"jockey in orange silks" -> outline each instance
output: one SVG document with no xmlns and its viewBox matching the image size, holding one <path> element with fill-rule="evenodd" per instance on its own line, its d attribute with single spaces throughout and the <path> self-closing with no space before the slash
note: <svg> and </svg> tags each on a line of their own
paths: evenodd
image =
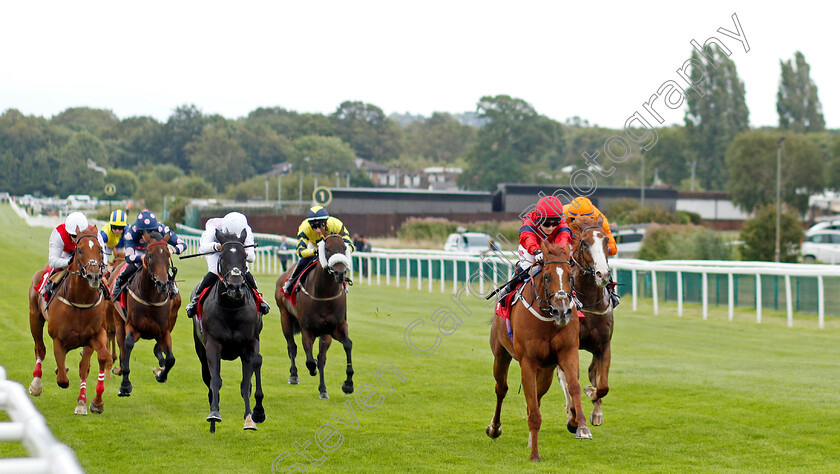
<svg viewBox="0 0 840 474">
<path fill-rule="evenodd" d="M 569 204 L 563 206 L 563 210 L 568 222 L 572 222 L 578 217 L 590 217 L 596 220 L 600 217 L 603 219 L 602 228 L 608 239 L 609 256 L 613 256 L 617 254 L 617 245 L 615 239 L 611 233 L 610 225 L 605 215 L 586 197 L 577 197 Z M 616 283 L 611 281 L 608 285 L 611 300 L 613 307 L 617 307 L 620 302 L 620 298 L 615 290 Z"/>
</svg>

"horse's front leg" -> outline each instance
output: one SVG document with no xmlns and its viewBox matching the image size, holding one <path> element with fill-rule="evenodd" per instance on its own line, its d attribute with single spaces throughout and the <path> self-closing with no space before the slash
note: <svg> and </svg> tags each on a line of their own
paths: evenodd
<svg viewBox="0 0 840 474">
<path fill-rule="evenodd" d="M 539 403 L 537 393 L 537 377 L 538 365 L 524 356 L 520 362 L 522 386 L 526 401 L 528 417 L 529 437 L 528 444 L 531 448 L 530 461 L 541 461 L 538 450 L 538 433 L 541 426 L 541 414 L 539 408 Z"/>
<path fill-rule="evenodd" d="M 249 348 L 245 352 L 240 355 L 240 359 L 242 367 L 242 378 L 240 386 L 240 392 L 245 405 L 243 430 L 257 430 L 256 422 L 253 420 L 250 403 L 252 384 L 251 380 L 254 372 L 253 366 L 254 358 L 258 354 L 253 354 Z"/>
<path fill-rule="evenodd" d="M 80 389 L 77 405 L 75 409 L 75 414 L 80 415 L 86 415 L 88 414 L 86 406 L 87 401 L 86 390 L 86 381 L 89 374 L 91 356 L 93 351 L 92 347 L 89 345 L 83 347 L 79 367 Z"/>
<path fill-rule="evenodd" d="M 343 345 L 346 355 L 347 364 L 346 367 L 346 372 L 347 378 L 342 386 L 342 390 L 345 394 L 349 394 L 353 393 L 354 389 L 353 379 L 354 371 L 352 364 L 352 342 L 348 334 L 348 328 L 346 320 L 335 332 L 333 337 Z"/>
<path fill-rule="evenodd" d="M 581 399 L 581 389 L 579 381 L 579 356 L 577 347 L 557 351 L 559 369 L 564 373 L 569 395 L 572 399 L 572 405 L 567 422 L 567 428 L 571 433 L 575 433 L 575 438 L 586 439 L 591 439 L 592 435 L 586 423 L 586 418 L 583 413 Z"/>
<path fill-rule="evenodd" d="M 130 324 L 126 323 L 124 327 L 125 334 L 124 338 L 118 338 L 118 342 L 120 346 L 120 373 L 123 377 L 118 394 L 119 397 L 125 397 L 130 396 L 133 388 L 129 378 L 130 372 L 130 356 L 135 344 L 135 340 L 133 328 Z"/>
<path fill-rule="evenodd" d="M 317 364 L 320 377 L 319 392 L 319 398 L 323 399 L 327 399 L 329 398 L 326 387 L 324 370 L 326 361 L 326 354 L 331 343 L 332 338 L 328 335 L 320 336 Z"/>
<path fill-rule="evenodd" d="M 56 362 L 57 366 L 56 370 L 57 376 L 57 383 L 60 388 L 69 388 L 69 379 L 67 375 L 67 369 L 65 364 L 66 352 L 63 343 L 60 339 L 54 339 L 53 343 Z"/>
<path fill-rule="evenodd" d="M 301 339 L 305 354 L 306 360 L 306 366 L 309 371 L 311 376 L 316 376 L 317 364 L 313 354 L 313 347 L 315 336 L 306 329 L 301 328 Z"/>
<path fill-rule="evenodd" d="M 212 338 L 208 337 L 205 344 L 209 372 L 211 379 L 210 387 L 211 395 L 210 412 L 205 420 L 211 423 L 210 432 L 215 434 L 215 422 L 221 422 L 221 417 L 219 411 L 219 393 L 222 386 L 222 381 L 220 373 L 221 353 L 221 344 Z"/>
<path fill-rule="evenodd" d="M 611 357 L 611 350 L 608 344 L 600 354 L 593 354 L 593 358 L 589 368 L 589 379 L 593 386 L 589 386 L 584 389 L 586 394 L 593 403 L 593 410 L 591 416 L 591 423 L 595 426 L 603 425 L 603 414 L 601 409 L 602 399 L 606 396 L 609 391 L 608 378 L 609 368 Z"/>
<path fill-rule="evenodd" d="M 96 345 L 97 357 L 99 365 L 99 370 L 96 388 L 96 395 L 90 406 L 90 411 L 96 414 L 101 414 L 104 410 L 104 403 L 102 396 L 104 393 L 104 382 L 109 363 L 113 360 L 108 347 L 108 335 L 103 327 L 94 342 Z"/>
<path fill-rule="evenodd" d="M 263 400 L 264 396 L 261 383 L 261 375 L 262 357 L 259 352 L 260 348 L 260 344 L 259 339 L 255 339 L 254 344 L 254 355 L 252 359 L 253 372 L 255 377 L 255 390 L 254 394 L 255 398 L 255 404 L 253 412 L 253 420 L 257 423 L 262 423 L 266 418 L 265 411 L 263 407 Z"/>
<path fill-rule="evenodd" d="M 30 327 L 34 342 L 34 349 L 36 357 L 35 366 L 33 373 L 33 379 L 29 387 L 30 394 L 34 396 L 40 396 L 43 390 L 42 373 L 42 363 L 46 355 L 46 349 L 43 338 L 43 329 L 45 321 L 40 311 L 38 300 L 40 297 L 36 295 L 34 298 L 30 296 Z"/>
<path fill-rule="evenodd" d="M 157 367 L 153 370 L 157 381 L 161 383 L 166 383 L 168 376 L 168 374 L 174 365 L 176 360 L 173 354 L 172 350 L 171 333 L 165 332 L 162 338 L 158 339 L 157 345 L 163 347 L 163 353 L 165 354 L 165 358 L 163 362 L 163 368 Z"/>
</svg>

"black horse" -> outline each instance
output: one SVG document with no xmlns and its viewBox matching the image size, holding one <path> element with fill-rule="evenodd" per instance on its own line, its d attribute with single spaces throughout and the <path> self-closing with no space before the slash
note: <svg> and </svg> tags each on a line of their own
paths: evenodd
<svg viewBox="0 0 840 474">
<path fill-rule="evenodd" d="M 350 266 L 350 261 L 345 243 L 340 234 L 330 234 L 320 242 L 318 252 L 319 262 L 305 281 L 300 282 L 300 291 L 296 296 L 296 304 L 292 304 L 285 296 L 282 290 L 284 282 L 294 270 L 294 266 L 279 277 L 276 285 L 275 298 L 281 311 L 281 322 L 291 362 L 289 384 L 299 384 L 295 360 L 298 349 L 293 335 L 299 331 L 306 356 L 306 366 L 312 376 L 316 375 L 316 367 L 320 375 L 319 398 L 325 399 L 329 398 L 324 379 L 324 369 L 327 351 L 333 338 L 342 343 L 346 353 L 346 379 L 341 388 L 345 394 L 353 393 L 352 343 L 349 337 L 346 310 L 345 276 Z M 317 366 L 313 354 L 313 344 L 316 338 L 320 338 Z"/>
<path fill-rule="evenodd" d="M 261 374 L 260 335 L 263 325 L 254 294 L 245 282 L 246 266 L 246 253 L 244 248 L 245 230 L 238 236 L 216 230 L 216 239 L 221 245 L 218 273 L 222 280 L 209 289 L 203 304 L 202 318 L 193 318 L 195 348 L 202 366 L 202 377 L 209 390 L 208 394 L 210 412 L 206 419 L 211 423 L 210 432 L 215 433 L 215 422 L 222 422 L 219 410 L 219 391 L 222 385 L 220 370 L 221 359 L 230 360 L 240 358 L 242 365 L 241 395 L 245 403 L 244 430 L 256 430 L 256 424 L 264 421 L 266 417 L 262 402 Z M 255 405 L 252 413 L 250 403 L 252 374 L 256 377 Z"/>
</svg>

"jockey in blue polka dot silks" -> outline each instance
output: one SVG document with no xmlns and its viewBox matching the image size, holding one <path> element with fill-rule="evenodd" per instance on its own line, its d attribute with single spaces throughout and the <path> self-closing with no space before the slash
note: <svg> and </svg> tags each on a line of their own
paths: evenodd
<svg viewBox="0 0 840 474">
<path fill-rule="evenodd" d="M 119 295 L 130 278 L 142 265 L 142 258 L 145 254 L 146 244 L 143 238 L 143 232 L 156 232 L 163 236 L 170 234 L 167 243 L 174 248 L 174 253 L 179 254 L 187 249 L 186 242 L 175 234 L 169 227 L 158 222 L 155 214 L 148 210 L 143 210 L 138 214 L 136 219 L 132 225 L 126 228 L 124 233 L 125 249 L 125 258 L 128 265 L 118 278 L 114 288 L 113 295 L 114 301 L 119 301 Z M 173 293 L 177 294 L 177 286 L 173 284 Z"/>
</svg>

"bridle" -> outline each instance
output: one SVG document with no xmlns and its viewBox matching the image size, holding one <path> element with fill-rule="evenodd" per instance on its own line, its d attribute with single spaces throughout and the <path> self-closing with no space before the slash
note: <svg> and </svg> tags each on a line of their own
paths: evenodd
<svg viewBox="0 0 840 474">
<path fill-rule="evenodd" d="M 172 261 L 171 254 L 167 256 L 169 263 L 167 271 L 167 281 L 164 282 L 157 279 L 154 273 L 149 266 L 149 259 L 151 258 L 150 251 L 153 246 L 160 245 L 167 245 L 166 241 L 161 240 L 150 243 L 146 246 L 146 251 L 142 259 L 143 268 L 147 269 L 151 279 L 157 288 L 164 288 L 168 291 L 171 291 L 171 287 L 177 274 L 177 269 Z"/>
<path fill-rule="evenodd" d="M 221 245 L 221 249 L 219 253 L 220 257 L 217 263 L 217 272 L 226 288 L 234 284 L 228 281 L 230 277 L 242 277 L 244 282 L 245 271 L 238 266 L 234 266 L 227 272 L 223 274 L 222 271 L 222 256 L 227 248 L 234 247 L 242 251 L 244 256 L 244 245 L 238 241 L 234 240 L 232 241 L 227 241 Z"/>
<path fill-rule="evenodd" d="M 574 289 L 574 279 L 572 275 L 569 275 L 570 281 L 571 293 L 563 291 L 561 281 L 561 289 L 553 293 L 549 293 L 548 288 L 544 281 L 543 287 L 544 299 L 537 293 L 536 285 L 532 278 L 531 285 L 531 292 L 534 299 L 540 312 L 538 312 L 525 301 L 522 301 L 525 306 L 534 316 L 543 321 L 557 323 L 557 319 L 560 315 L 558 311 L 551 306 L 551 298 L 567 301 L 571 301 L 571 307 L 563 314 L 568 314 L 573 307 L 581 306 L 576 296 Z M 567 264 L 571 267 L 575 266 L 573 260 L 545 260 L 539 274 L 544 274 L 543 278 L 547 280 L 549 275 L 546 270 L 550 264 Z M 541 314 L 548 314 L 552 317 L 546 317 Z"/>
<path fill-rule="evenodd" d="M 73 252 L 73 260 L 79 268 L 79 271 L 68 270 L 69 273 L 78 275 L 88 280 L 96 276 L 91 275 L 89 269 L 92 267 L 98 267 L 100 271 L 100 277 L 105 270 L 105 265 L 101 260 L 91 259 L 86 263 L 81 262 L 81 254 L 74 249 Z M 87 238 L 92 238 L 98 244 L 97 234 L 79 235 L 75 240 L 76 247 L 79 247 L 80 242 Z M 101 246 L 100 248 L 100 256 L 101 254 Z"/>
<path fill-rule="evenodd" d="M 578 266 L 585 275 L 591 276 L 595 277 L 596 272 L 593 266 L 586 262 L 587 261 L 579 256 L 583 252 L 584 248 L 589 248 L 590 246 L 589 242 L 584 239 L 583 235 L 587 230 L 594 229 L 598 229 L 603 230 L 600 226 L 594 225 L 585 228 L 580 231 L 580 242 L 578 247 L 571 256 L 572 261 Z M 573 258 L 578 254 L 578 259 Z M 586 265 L 584 265 L 580 262 L 586 263 Z"/>
</svg>

